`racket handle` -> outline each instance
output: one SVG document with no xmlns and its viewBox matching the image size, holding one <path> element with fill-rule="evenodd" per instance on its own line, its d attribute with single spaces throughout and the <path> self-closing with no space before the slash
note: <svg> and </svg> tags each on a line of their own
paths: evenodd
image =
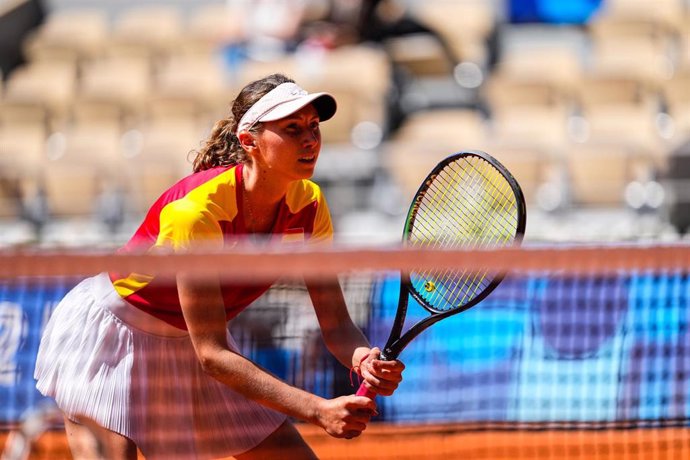
<svg viewBox="0 0 690 460">
<path fill-rule="evenodd" d="M 365 396 L 373 400 L 377 395 L 378 394 L 374 392 L 367 388 L 363 382 L 362 382 L 356 393 L 357 396 Z"/>
<path fill-rule="evenodd" d="M 355 395 L 360 396 L 365 396 L 373 400 L 378 394 L 372 391 L 365 386 L 363 381 L 359 387 Z M 387 357 L 387 356 L 383 350 L 379 355 L 379 359 L 383 361 L 387 361 L 392 358 Z"/>
</svg>

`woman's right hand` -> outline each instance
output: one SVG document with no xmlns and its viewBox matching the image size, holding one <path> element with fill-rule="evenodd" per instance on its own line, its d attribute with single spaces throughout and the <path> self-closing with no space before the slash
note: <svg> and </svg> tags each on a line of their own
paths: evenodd
<svg viewBox="0 0 690 460">
<path fill-rule="evenodd" d="M 378 414 L 375 401 L 363 396 L 348 395 L 328 400 L 322 400 L 317 409 L 317 424 L 323 428 L 330 435 L 337 438 L 342 438 L 351 439 L 360 435 L 365 429 L 371 417 Z"/>
</svg>

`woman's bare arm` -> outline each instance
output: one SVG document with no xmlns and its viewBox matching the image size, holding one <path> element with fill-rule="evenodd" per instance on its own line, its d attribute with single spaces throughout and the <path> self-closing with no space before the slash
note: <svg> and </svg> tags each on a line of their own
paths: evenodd
<svg viewBox="0 0 690 460">
<path fill-rule="evenodd" d="M 377 348 L 371 348 L 368 341 L 360 329 L 353 321 L 348 311 L 341 287 L 337 279 L 317 282 L 313 281 L 305 282 L 314 307 L 325 343 L 330 352 L 344 365 L 358 370 L 369 388 L 379 394 L 386 396 L 393 394 L 402 379 L 402 372 L 405 366 L 399 361 L 382 361 L 378 359 L 381 351 Z"/>
<path fill-rule="evenodd" d="M 287 415 L 321 426 L 330 434 L 337 437 L 351 437 L 359 435 L 365 428 L 371 413 L 375 413 L 375 406 L 372 402 L 360 397 L 345 397 L 328 400 L 289 385 L 259 367 L 249 360 L 230 350 L 227 341 L 227 328 L 220 287 L 218 280 L 207 280 L 202 282 L 181 274 L 178 278 L 178 290 L 184 316 L 194 348 L 204 371 L 211 376 L 246 397 Z"/>
</svg>

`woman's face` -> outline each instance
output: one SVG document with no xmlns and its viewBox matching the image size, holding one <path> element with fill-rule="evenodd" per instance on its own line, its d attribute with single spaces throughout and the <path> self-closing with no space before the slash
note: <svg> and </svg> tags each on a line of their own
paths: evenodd
<svg viewBox="0 0 690 460">
<path fill-rule="evenodd" d="M 273 174 L 281 174 L 285 179 L 292 180 L 307 179 L 312 177 L 321 146 L 320 121 L 317 110 L 310 104 L 299 111 L 285 118 L 276 121 L 264 122 L 263 127 L 256 138 L 259 151 L 255 160 L 257 165 L 264 167 Z"/>
</svg>

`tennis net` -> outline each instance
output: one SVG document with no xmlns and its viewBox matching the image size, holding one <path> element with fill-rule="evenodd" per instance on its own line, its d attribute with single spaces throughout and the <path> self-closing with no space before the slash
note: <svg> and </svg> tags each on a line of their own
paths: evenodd
<svg viewBox="0 0 690 460">
<path fill-rule="evenodd" d="M 582 459 L 690 459 L 690 247 L 677 245 L 602 245 L 598 246 L 538 246 L 492 250 L 448 251 L 392 247 L 321 250 L 239 249 L 233 252 L 165 255 L 111 255 L 106 251 L 6 250 L 0 254 L 0 436 L 8 454 L 33 446 L 30 458 L 70 458 L 54 407 L 35 390 L 32 374 L 41 331 L 59 299 L 82 278 L 102 271 L 154 273 L 172 279 L 181 267 L 202 277 L 220 273 L 226 280 L 239 283 L 278 279 L 273 288 L 230 323 L 231 331 L 243 353 L 287 382 L 327 398 L 356 392 L 350 373 L 331 357 L 322 342 L 307 291 L 300 280 L 339 276 L 353 320 L 361 326 L 374 346 L 385 344 L 398 305 L 399 271 L 456 269 L 505 271 L 504 281 L 479 306 L 437 323 L 414 340 L 399 357 L 406 365 L 403 384 L 391 398 L 377 398 L 380 413 L 361 437 L 350 441 L 332 439 L 317 427 L 296 424 L 320 458 L 365 458 Z M 410 324 L 429 313 L 411 302 L 407 317 Z"/>
</svg>

